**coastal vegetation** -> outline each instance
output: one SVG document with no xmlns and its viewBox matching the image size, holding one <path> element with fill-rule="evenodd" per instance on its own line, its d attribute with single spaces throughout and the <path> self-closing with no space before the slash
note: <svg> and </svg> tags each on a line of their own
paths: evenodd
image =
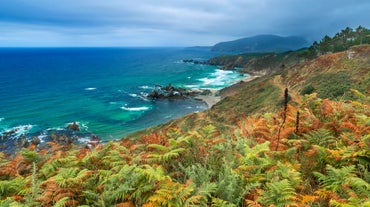
<svg viewBox="0 0 370 207">
<path fill-rule="evenodd" d="M 0 182 L 1 206 L 330 206 L 370 206 L 369 194 L 370 186 L 369 160 L 370 134 L 369 119 L 370 111 L 369 98 L 357 91 L 353 91 L 359 99 L 351 102 L 333 101 L 318 98 L 316 94 L 306 95 L 299 106 L 287 105 L 287 111 L 281 110 L 276 113 L 257 113 L 251 116 L 239 115 L 238 126 L 228 133 L 222 133 L 212 125 L 205 126 L 193 131 L 183 131 L 174 127 L 161 132 L 146 135 L 137 140 L 125 140 L 110 143 L 91 149 L 73 146 L 62 146 L 49 142 L 50 148 L 37 152 L 33 145 L 23 150 L 15 157 L 9 160 L 1 152 Z M 277 133 L 285 115 L 286 121 L 282 130 Z"/>
<path fill-rule="evenodd" d="M 139 206 L 257 206 L 336 206 L 343 207 L 370 206 L 370 49 L 365 35 L 360 39 L 354 39 L 354 45 L 344 45 L 340 51 L 324 51 L 318 48 L 314 57 L 307 58 L 300 55 L 304 50 L 276 54 L 260 55 L 249 59 L 248 64 L 260 65 L 255 69 L 256 75 L 263 70 L 265 75 L 248 82 L 243 82 L 220 91 L 223 99 L 209 110 L 188 115 L 184 117 L 131 135 L 121 140 L 88 147 L 48 143 L 46 148 L 40 149 L 33 144 L 12 156 L 0 152 L 0 206 L 118 206 L 122 207 Z M 242 70 L 250 69 L 246 64 Z"/>
</svg>

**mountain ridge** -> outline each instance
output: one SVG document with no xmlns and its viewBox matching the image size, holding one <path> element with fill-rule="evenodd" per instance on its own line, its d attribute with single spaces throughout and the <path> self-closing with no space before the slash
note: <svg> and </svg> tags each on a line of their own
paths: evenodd
<svg viewBox="0 0 370 207">
<path fill-rule="evenodd" d="M 260 35 L 255 36 L 242 38 L 230 41 L 221 42 L 214 45 L 211 49 L 212 51 L 245 53 L 248 52 L 283 52 L 291 50 L 294 50 L 302 48 L 307 47 L 309 44 L 307 40 L 301 37 L 297 36 L 287 36 L 285 37 L 276 35 L 268 34 L 264 34 Z"/>
</svg>

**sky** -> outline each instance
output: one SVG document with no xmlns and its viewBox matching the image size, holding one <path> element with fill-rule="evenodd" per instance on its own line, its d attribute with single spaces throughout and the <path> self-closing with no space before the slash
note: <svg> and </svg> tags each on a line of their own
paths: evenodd
<svg viewBox="0 0 370 207">
<path fill-rule="evenodd" d="M 310 41 L 321 40 L 324 35 L 332 36 L 337 32 L 348 26 L 354 28 L 360 25 L 370 28 L 370 0 L 211 0 L 54 0 L 5 0 L 0 2 L 0 47 L 99 47 L 124 46 L 131 47 L 138 46 L 142 47 L 161 46 L 210 46 L 222 41 L 227 41 L 262 34 L 272 34 L 284 36 L 296 35 L 304 37 Z"/>
</svg>

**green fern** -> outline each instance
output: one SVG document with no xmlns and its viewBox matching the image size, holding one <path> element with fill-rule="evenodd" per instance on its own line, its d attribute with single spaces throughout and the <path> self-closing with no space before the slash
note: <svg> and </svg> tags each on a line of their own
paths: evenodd
<svg viewBox="0 0 370 207">
<path fill-rule="evenodd" d="M 328 165 L 326 169 L 326 171 L 327 175 L 324 175 L 318 172 L 313 172 L 313 173 L 319 180 L 325 189 L 334 191 L 335 192 L 339 193 L 343 192 L 343 186 L 346 182 L 348 178 L 354 177 L 353 173 L 355 169 L 355 166 L 351 165 L 352 166 L 345 166 L 339 169 L 337 169 L 329 165 Z"/>
<path fill-rule="evenodd" d="M 294 166 L 289 163 L 284 163 L 284 164 L 279 161 L 278 161 L 276 165 L 277 168 L 272 172 L 266 174 L 267 180 L 270 180 L 278 178 L 280 180 L 287 179 L 293 187 L 296 187 L 301 184 L 302 180 L 301 178 L 301 174 L 295 169 L 294 170 Z"/>
<path fill-rule="evenodd" d="M 334 148 L 337 141 L 333 135 L 332 136 L 332 132 L 326 129 L 322 129 L 322 128 L 316 131 L 311 131 L 310 133 L 302 135 L 312 144 L 330 148 Z"/>
<path fill-rule="evenodd" d="M 346 179 L 346 183 L 348 183 L 356 193 L 358 197 L 363 197 L 365 198 L 370 196 L 370 184 L 362 179 L 357 177 L 350 177 Z"/>
<path fill-rule="evenodd" d="M 2 198 L 16 194 L 19 194 L 22 190 L 26 188 L 27 180 L 22 177 L 15 177 L 17 178 L 6 180 L 1 180 L 0 183 L 0 198 Z"/>
<path fill-rule="evenodd" d="M 222 169 L 218 172 L 216 183 L 217 185 L 217 189 L 215 193 L 216 197 L 220 198 L 231 203 L 239 204 L 246 193 L 246 189 L 244 188 L 245 184 L 243 179 L 242 176 L 232 169 L 229 165 L 225 164 Z"/>
<path fill-rule="evenodd" d="M 224 200 L 217 198 L 212 198 L 212 202 L 211 207 L 235 207 L 238 206 L 234 204 Z"/>
<path fill-rule="evenodd" d="M 65 197 L 61 199 L 56 202 L 53 206 L 54 207 L 66 207 L 67 205 L 66 206 L 67 201 L 71 198 L 67 197 Z"/>
<path fill-rule="evenodd" d="M 292 204 L 295 199 L 296 194 L 295 190 L 287 179 L 283 179 L 285 180 L 278 181 L 274 181 L 266 184 L 266 188 L 267 188 L 262 194 L 258 201 L 267 206 L 269 205 L 273 205 L 277 207 L 281 207 L 286 206 Z"/>
</svg>

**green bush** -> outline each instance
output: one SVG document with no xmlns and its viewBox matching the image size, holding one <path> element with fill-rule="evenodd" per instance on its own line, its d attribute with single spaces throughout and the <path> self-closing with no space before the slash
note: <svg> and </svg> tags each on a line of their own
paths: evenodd
<svg viewBox="0 0 370 207">
<path fill-rule="evenodd" d="M 300 93 L 301 95 L 312 94 L 315 90 L 315 88 L 311 85 L 313 84 L 310 84 L 306 85 L 302 88 Z"/>
</svg>

